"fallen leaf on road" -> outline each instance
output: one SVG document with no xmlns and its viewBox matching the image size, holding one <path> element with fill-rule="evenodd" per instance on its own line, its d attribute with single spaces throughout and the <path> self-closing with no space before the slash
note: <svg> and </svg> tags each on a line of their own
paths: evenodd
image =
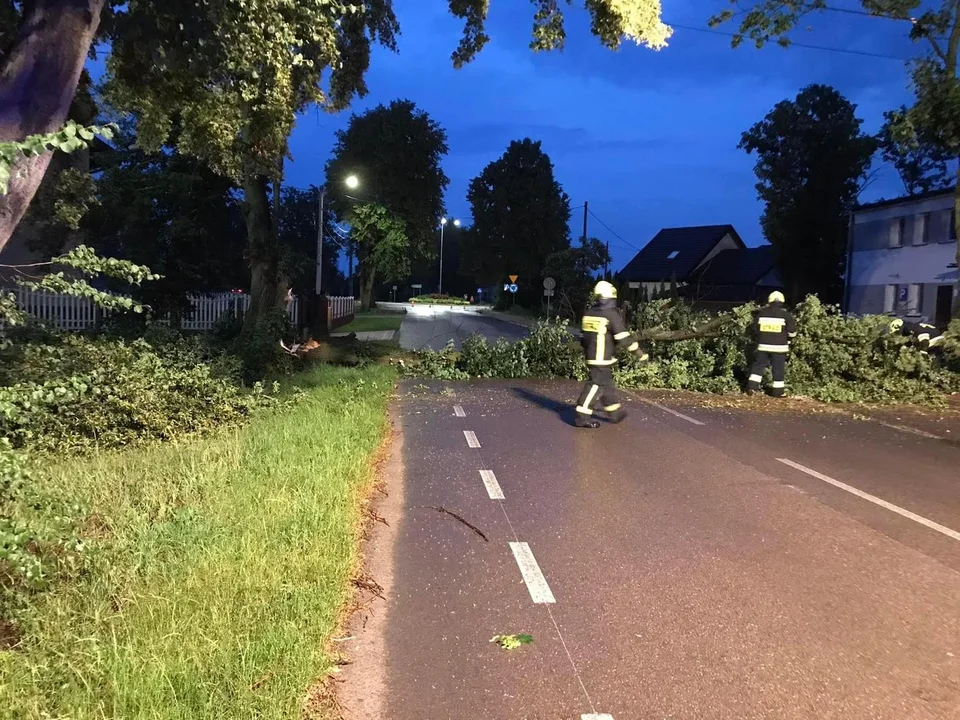
<svg viewBox="0 0 960 720">
<path fill-rule="evenodd" d="M 531 635 L 525 634 L 517 634 L 513 635 L 495 635 L 489 642 L 498 644 L 503 649 L 507 650 L 518 649 L 521 645 L 530 644 L 534 641 Z"/>
</svg>

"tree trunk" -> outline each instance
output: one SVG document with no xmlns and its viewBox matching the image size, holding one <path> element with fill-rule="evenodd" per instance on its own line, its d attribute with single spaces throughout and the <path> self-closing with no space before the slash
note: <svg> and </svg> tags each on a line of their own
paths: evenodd
<svg viewBox="0 0 960 720">
<path fill-rule="evenodd" d="M 105 0 L 34 0 L 28 7 L 18 39 L 0 72 L 0 142 L 20 141 L 31 135 L 55 132 L 65 124 L 90 47 L 97 30 Z M 0 252 L 4 248 L 33 198 L 50 163 L 52 152 L 24 160 L 15 164 L 8 194 L 0 196 Z"/>
<path fill-rule="evenodd" d="M 362 310 L 368 310 L 372 308 L 373 304 L 373 295 L 375 276 L 375 270 L 371 268 L 369 269 L 362 263 L 358 270 L 360 277 L 360 297 Z"/>
<path fill-rule="evenodd" d="M 281 277 L 279 263 L 280 255 L 278 242 L 273 227 L 268 196 L 268 179 L 248 167 L 243 176 L 244 196 L 244 211 L 248 242 L 251 273 L 251 303 L 244 320 L 244 330 L 250 330 L 271 312 L 283 307 L 287 288 Z"/>
</svg>

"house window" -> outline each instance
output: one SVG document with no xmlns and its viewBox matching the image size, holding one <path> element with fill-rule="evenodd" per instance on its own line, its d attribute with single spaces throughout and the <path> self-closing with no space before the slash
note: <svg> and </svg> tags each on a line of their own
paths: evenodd
<svg viewBox="0 0 960 720">
<path fill-rule="evenodd" d="M 929 239 L 931 228 L 931 213 L 923 213 L 917 217 L 915 228 L 914 245 L 923 245 L 929 243 Z"/>
<path fill-rule="evenodd" d="M 679 252 L 680 251 L 674 250 L 669 254 L 667 258 L 668 260 L 672 260 L 676 258 L 678 256 Z"/>
<path fill-rule="evenodd" d="M 906 217 L 900 217 L 894 219 L 891 223 L 890 228 L 889 243 L 889 247 L 894 248 L 902 247 L 906 233 Z"/>
<path fill-rule="evenodd" d="M 883 311 L 886 315 L 894 312 L 897 293 L 897 285 L 886 285 L 884 288 L 884 304 Z"/>
<path fill-rule="evenodd" d="M 885 286 L 884 305 L 884 313 L 894 313 L 905 316 L 921 315 L 922 311 L 923 284 L 898 284 Z"/>
<path fill-rule="evenodd" d="M 957 240 L 956 225 L 956 213 L 955 209 L 950 211 L 950 223 L 949 240 L 953 241 Z"/>
</svg>

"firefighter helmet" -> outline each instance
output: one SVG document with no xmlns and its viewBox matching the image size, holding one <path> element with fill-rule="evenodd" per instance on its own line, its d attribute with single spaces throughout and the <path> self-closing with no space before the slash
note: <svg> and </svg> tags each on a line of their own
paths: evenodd
<svg viewBox="0 0 960 720">
<path fill-rule="evenodd" d="M 769 294 L 768 299 L 767 298 L 768 303 L 785 303 L 785 297 L 783 293 L 779 291 L 774 291 Z"/>
<path fill-rule="evenodd" d="M 609 282 L 605 281 L 599 281 L 594 288 L 594 295 L 602 299 L 617 299 L 617 290 L 615 286 Z"/>
<path fill-rule="evenodd" d="M 890 323 L 889 327 L 891 332 L 896 332 L 900 330 L 903 326 L 904 322 L 901 318 L 894 318 Z"/>
</svg>

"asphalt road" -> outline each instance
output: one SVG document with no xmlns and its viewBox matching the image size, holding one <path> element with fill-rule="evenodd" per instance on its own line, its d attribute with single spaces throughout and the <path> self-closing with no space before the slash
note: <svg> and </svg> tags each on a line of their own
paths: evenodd
<svg viewBox="0 0 960 720">
<path fill-rule="evenodd" d="M 366 715 L 356 704 L 346 717 L 382 717 L 397 720 L 580 718 L 586 720 L 808 718 L 916 720 L 960 719 L 960 447 L 847 418 L 708 411 L 628 399 L 629 419 L 620 425 L 581 431 L 570 426 L 575 384 L 489 383 L 405 387 L 399 422 L 402 433 L 402 486 L 391 492 L 389 539 L 373 549 L 389 583 L 383 614 L 371 640 L 384 678 L 376 688 L 377 715 Z M 494 634 L 532 634 L 534 643 L 508 652 L 489 642 Z M 369 675 L 369 652 L 354 658 Z"/>
<path fill-rule="evenodd" d="M 529 330 L 520 325 L 480 314 L 473 308 L 446 308 L 442 306 L 409 308 L 400 329 L 399 341 L 402 348 L 410 350 L 430 349 L 441 350 L 451 339 L 458 349 L 463 340 L 475 334 L 482 335 L 492 342 L 502 338 L 513 341 L 526 336 Z"/>
</svg>

